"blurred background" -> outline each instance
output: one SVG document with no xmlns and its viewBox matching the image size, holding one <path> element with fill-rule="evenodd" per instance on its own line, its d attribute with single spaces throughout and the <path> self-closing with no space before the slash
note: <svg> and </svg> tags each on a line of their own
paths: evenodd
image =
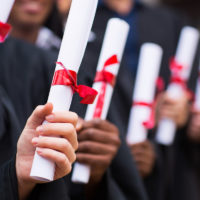
<svg viewBox="0 0 200 200">
<path fill-rule="evenodd" d="M 141 0 L 145 3 L 153 6 L 154 5 L 158 4 L 167 6 L 173 9 L 183 13 L 185 14 L 193 20 L 199 27 L 200 29 L 200 0 Z"/>
</svg>

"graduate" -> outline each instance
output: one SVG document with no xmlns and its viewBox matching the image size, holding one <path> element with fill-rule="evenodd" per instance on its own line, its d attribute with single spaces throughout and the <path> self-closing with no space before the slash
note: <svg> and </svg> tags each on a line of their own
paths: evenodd
<svg viewBox="0 0 200 200">
<path fill-rule="evenodd" d="M 35 1 L 30 0 L 26 1 L 20 0 L 16 0 L 13 7 L 11 14 L 9 18 L 9 23 L 13 26 L 11 34 L 14 37 L 25 40 L 40 47 L 45 49 L 49 49 L 59 51 L 61 40 L 63 33 L 63 27 L 62 20 L 58 12 L 55 0 Z M 51 27 L 51 31 L 49 28 L 47 27 Z"/>
</svg>

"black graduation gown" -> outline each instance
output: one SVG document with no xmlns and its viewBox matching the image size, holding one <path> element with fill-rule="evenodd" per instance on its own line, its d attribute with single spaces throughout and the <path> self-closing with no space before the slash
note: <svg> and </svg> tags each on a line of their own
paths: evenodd
<svg viewBox="0 0 200 200">
<path fill-rule="evenodd" d="M 166 85 L 169 81 L 170 73 L 168 66 L 169 60 L 175 53 L 177 42 L 179 38 L 180 31 L 184 24 L 174 13 L 166 9 L 150 8 L 143 6 L 141 3 L 137 10 L 137 30 L 139 39 L 138 42 L 138 50 L 144 42 L 153 42 L 160 45 L 164 50 L 161 70 L 160 75 L 165 79 Z M 126 134 L 130 108 L 132 104 L 132 94 L 135 78 L 126 66 L 125 60 L 123 60 L 119 72 L 119 74 L 108 116 L 109 120 L 115 123 L 120 130 L 122 134 Z M 113 17 L 112 11 L 109 10 L 104 7 L 100 7 L 97 12 L 92 30 L 96 36 L 96 39 L 92 42 L 88 44 L 81 68 L 79 72 L 79 78 L 80 84 L 86 84 L 91 86 L 94 78 L 99 54 L 101 49 L 102 42 L 108 19 Z M 171 152 L 173 151 L 155 144 L 157 159 L 153 173 L 148 177 L 143 180 L 150 199 L 155 200 L 160 200 L 165 199 L 166 194 L 169 192 L 168 188 L 172 183 L 172 173 L 169 169 L 169 165 L 171 165 L 171 158 L 169 162 L 167 157 L 171 157 Z M 120 185 L 126 184 L 130 179 L 125 180 L 122 178 L 120 182 L 118 174 L 120 173 L 116 171 L 114 172 L 113 177 L 122 184 Z M 76 104 L 75 109 L 79 110 L 79 115 L 82 108 L 78 108 L 81 105 Z M 174 184 L 173 184 L 174 187 L 180 187 Z M 81 116 L 84 116 L 84 110 L 83 112 Z M 194 194 L 190 191 L 191 196 Z M 190 80 L 194 82 L 194 78 Z"/>
<path fill-rule="evenodd" d="M 0 45 L 0 83 L 5 89 L 14 106 L 16 113 L 20 123 L 20 127 L 23 128 L 26 121 L 36 106 L 40 104 L 44 104 L 47 99 L 53 72 L 56 60 L 56 54 L 49 52 L 44 51 L 30 44 L 23 41 L 12 38 L 8 38 L 4 43 Z"/>
<path fill-rule="evenodd" d="M 0 165 L 7 161 L 14 156 L 16 151 L 16 146 L 19 133 L 20 135 L 20 130 L 19 123 L 12 104 L 7 95 L 4 89 L 0 86 L 0 153 Z"/>
</svg>

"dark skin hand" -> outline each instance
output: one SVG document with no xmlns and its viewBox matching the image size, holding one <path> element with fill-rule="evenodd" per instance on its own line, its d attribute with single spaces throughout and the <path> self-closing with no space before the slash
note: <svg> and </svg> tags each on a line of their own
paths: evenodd
<svg viewBox="0 0 200 200">
<path fill-rule="evenodd" d="M 90 166 L 91 171 L 89 183 L 85 187 L 85 191 L 87 199 L 92 199 L 106 171 L 111 163 L 117 152 L 119 148 L 121 141 L 120 142 L 119 132 L 116 126 L 107 121 L 99 119 L 95 119 L 90 121 L 85 121 L 80 119 L 77 125 L 78 138 L 79 144 L 78 150 L 76 155 L 78 163 L 79 162 Z"/>
<path fill-rule="evenodd" d="M 131 150 L 132 155 L 135 161 L 139 172 L 142 178 L 144 178 L 150 175 L 153 169 L 155 162 L 156 157 L 155 152 L 153 145 L 150 141 L 146 140 L 146 141 L 140 143 L 129 145 L 129 146 Z"/>
<path fill-rule="evenodd" d="M 84 164 L 89 165 L 91 169 L 90 184 L 98 184 L 101 180 L 104 174 L 111 163 L 117 152 L 119 148 L 120 144 L 119 132 L 116 126 L 107 121 L 99 119 L 93 119 L 95 120 L 87 121 L 82 121 L 84 120 L 79 121 L 77 128 L 79 145 L 78 150 L 76 155 L 77 157 L 77 161 Z"/>
<path fill-rule="evenodd" d="M 198 109 L 192 108 L 191 111 L 191 117 L 188 128 L 187 133 L 188 137 L 194 142 L 196 143 L 200 143 L 200 111 L 196 110 Z"/>
<path fill-rule="evenodd" d="M 156 121 L 158 122 L 163 118 L 169 118 L 173 120 L 175 122 L 177 127 L 180 128 L 184 126 L 187 122 L 188 121 L 190 105 L 189 103 L 190 97 L 188 93 L 186 92 L 178 99 L 174 99 L 170 98 L 168 94 L 165 92 L 161 94 L 160 94 L 157 100 L 156 109 Z"/>
</svg>

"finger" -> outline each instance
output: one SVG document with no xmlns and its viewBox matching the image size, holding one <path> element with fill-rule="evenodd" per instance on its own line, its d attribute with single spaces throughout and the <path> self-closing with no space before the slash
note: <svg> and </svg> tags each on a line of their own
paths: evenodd
<svg viewBox="0 0 200 200">
<path fill-rule="evenodd" d="M 79 133 L 78 138 L 79 142 L 86 141 L 91 141 L 101 143 L 113 145 L 119 146 L 120 144 L 120 139 L 118 135 L 118 132 L 109 132 L 109 133 L 105 131 L 100 130 L 95 128 L 87 128 L 89 129 L 85 129 Z"/>
<path fill-rule="evenodd" d="M 103 144 L 95 142 L 86 141 L 84 142 L 79 143 L 79 146 L 77 152 L 79 153 L 83 153 L 99 155 L 106 155 L 110 154 L 111 155 L 116 154 L 114 153 L 118 150 L 117 149 L 115 146 Z"/>
<path fill-rule="evenodd" d="M 132 151 L 132 154 L 135 160 L 139 160 L 137 159 L 141 160 L 139 159 L 143 160 L 148 159 L 152 157 L 152 154 L 148 152 L 138 151 Z"/>
<path fill-rule="evenodd" d="M 145 158 L 151 157 L 155 157 L 155 153 L 154 149 L 149 149 L 139 148 L 135 148 L 137 149 L 132 149 L 132 151 L 131 151 L 135 158 L 136 156 L 139 157 L 147 157 Z"/>
<path fill-rule="evenodd" d="M 151 143 L 147 140 L 143 141 L 145 142 L 141 142 L 134 144 L 130 144 L 128 145 L 132 148 L 142 148 L 146 149 L 150 147 L 151 145 Z"/>
<path fill-rule="evenodd" d="M 176 104 L 178 100 L 170 97 L 166 92 L 163 98 L 164 105 L 165 104 L 170 104 L 168 105 L 172 104 L 170 105 Z"/>
<path fill-rule="evenodd" d="M 98 167 L 102 167 L 106 165 L 108 166 L 109 165 L 111 161 L 108 156 L 102 155 L 95 155 L 87 154 L 77 153 L 76 158 L 77 156 L 77 162 L 92 166 L 93 167 L 97 166 Z"/>
<path fill-rule="evenodd" d="M 55 162 L 57 170 L 55 171 L 59 170 L 59 172 L 55 172 L 60 174 L 60 177 L 59 178 L 70 173 L 71 169 L 71 164 L 69 160 L 68 159 L 65 154 L 62 153 L 51 149 L 41 148 L 37 148 L 37 150 L 36 150 L 39 155 L 52 161 Z"/>
<path fill-rule="evenodd" d="M 109 122 L 105 120 L 102 120 L 98 118 L 88 121 L 85 121 L 83 125 L 83 129 L 94 128 L 95 128 L 107 131 L 116 132 L 119 130 L 116 127 L 116 126 Z"/>
<path fill-rule="evenodd" d="M 48 122 L 55 123 L 70 123 L 74 125 L 75 128 L 78 121 L 78 116 L 77 114 L 73 112 L 66 111 L 64 112 L 56 112 L 51 114 L 47 116 L 46 115 L 46 119 Z"/>
<path fill-rule="evenodd" d="M 32 142 L 35 147 L 50 149 L 58 151 L 65 154 L 70 162 L 74 162 L 76 158 L 75 151 L 73 147 L 71 145 L 66 139 L 62 138 L 44 137 L 37 137 L 32 139 Z"/>
<path fill-rule="evenodd" d="M 39 135 L 44 136 L 53 136 L 62 137 L 66 139 L 70 142 L 74 149 L 77 149 L 78 145 L 77 140 L 77 135 L 74 126 L 70 123 L 47 123 L 42 125 L 38 127 L 37 127 L 36 131 Z"/>
<path fill-rule="evenodd" d="M 41 106 L 37 106 L 36 108 L 31 115 L 27 121 L 26 126 L 27 127 L 30 129 L 34 129 L 38 126 L 42 124 L 42 123 L 45 119 L 45 117 L 51 113 L 53 109 L 53 105 L 50 103 L 45 104 L 47 105 Z"/>
<path fill-rule="evenodd" d="M 150 156 L 147 156 L 143 154 L 142 156 L 134 156 L 134 159 L 136 163 L 144 163 L 146 165 L 152 165 L 150 164 L 154 163 L 155 159 L 154 161 L 154 157 Z"/>
<path fill-rule="evenodd" d="M 162 113 L 161 111 L 160 116 L 161 120 L 162 118 L 166 118 L 175 119 L 176 117 L 176 113 L 171 109 L 162 109 Z"/>
<path fill-rule="evenodd" d="M 78 120 L 76 127 L 76 131 L 79 132 L 83 127 L 84 120 L 83 119 L 79 117 Z"/>
</svg>

